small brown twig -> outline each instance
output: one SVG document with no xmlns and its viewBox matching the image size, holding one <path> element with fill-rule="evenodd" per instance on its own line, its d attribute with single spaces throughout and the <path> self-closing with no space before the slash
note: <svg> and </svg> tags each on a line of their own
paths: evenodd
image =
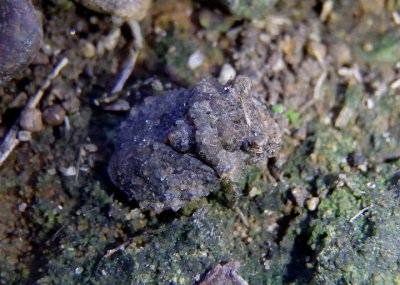
<svg viewBox="0 0 400 285">
<path fill-rule="evenodd" d="M 113 94 L 121 91 L 123 88 L 127 80 L 131 74 L 134 68 L 138 54 L 138 51 L 131 49 L 130 48 L 129 53 L 129 54 L 122 71 L 118 79 L 116 84 L 114 86 L 111 91 L 111 94 Z"/>
<path fill-rule="evenodd" d="M 355 223 L 353 222 L 357 219 L 367 211 L 371 209 L 371 207 L 372 209 L 374 205 L 372 203 L 371 205 L 366 207 L 362 209 L 348 221 L 351 223 Z"/>
<path fill-rule="evenodd" d="M 338 177 L 342 182 L 354 192 L 360 195 L 362 195 L 366 193 L 360 189 L 351 182 L 345 174 L 341 173 Z"/>
</svg>

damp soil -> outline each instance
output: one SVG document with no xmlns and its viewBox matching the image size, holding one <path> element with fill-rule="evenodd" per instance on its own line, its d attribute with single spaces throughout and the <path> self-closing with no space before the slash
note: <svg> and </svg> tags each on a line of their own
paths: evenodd
<svg viewBox="0 0 400 285">
<path fill-rule="evenodd" d="M 91 11 L 70 0 L 33 1 L 41 16 L 44 34 L 43 46 L 30 66 L 0 89 L 0 140 L 4 139 L 30 97 L 34 95 L 61 59 L 67 58 L 69 63 L 50 84 L 38 106 L 42 112 L 54 105 L 61 106 L 66 114 L 64 122 L 56 127 L 46 123 L 28 142 L 21 142 L 0 168 L 0 284 L 197 284 L 218 264 L 241 263 L 238 274 L 250 284 L 395 284 L 400 282 L 398 230 L 400 226 L 399 201 L 400 130 L 397 123 L 400 118 L 399 70 L 400 48 L 400 4 L 396 1 L 361 0 L 355 1 L 274 1 L 263 10 L 241 14 L 230 13 L 224 5 L 213 5 L 198 1 L 156 0 L 140 25 L 144 41 L 133 72 L 120 93 L 110 94 L 124 67 L 134 38 L 127 24 L 118 19 Z M 278 156 L 269 160 L 266 167 L 249 172 L 244 185 L 232 200 L 229 190 L 215 191 L 206 197 L 188 204 L 176 212 L 169 210 L 158 213 L 143 209 L 112 183 L 107 172 L 108 162 L 114 150 L 113 143 L 121 123 L 129 116 L 129 107 L 138 107 L 148 95 L 158 95 L 179 88 L 190 88 L 203 78 L 220 76 L 224 64 L 229 64 L 236 74 L 251 77 L 258 101 L 271 111 L 279 122 L 283 142 Z M 195 55 L 202 60 L 196 65 L 187 64 Z"/>
</svg>

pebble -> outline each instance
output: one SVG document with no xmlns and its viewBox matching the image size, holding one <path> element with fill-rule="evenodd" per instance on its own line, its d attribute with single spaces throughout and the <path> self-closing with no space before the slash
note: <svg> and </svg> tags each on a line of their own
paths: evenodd
<svg viewBox="0 0 400 285">
<path fill-rule="evenodd" d="M 155 80 L 151 82 L 151 86 L 154 91 L 156 92 L 160 92 L 164 91 L 164 89 L 163 85 L 161 81 L 157 79 L 155 79 Z"/>
<path fill-rule="evenodd" d="M 94 152 L 98 151 L 98 149 L 97 145 L 96 145 L 92 143 L 87 143 L 89 144 L 86 144 L 83 146 L 86 151 L 90 153 L 94 153 Z"/>
<path fill-rule="evenodd" d="M 293 138 L 298 139 L 296 140 L 304 141 L 306 139 L 307 135 L 307 131 L 306 127 L 302 126 L 295 130 L 292 134 Z"/>
<path fill-rule="evenodd" d="M 365 156 L 362 152 L 357 151 L 352 153 L 351 153 L 348 158 L 348 163 L 353 167 L 357 167 L 367 162 L 365 161 L 367 160 Z"/>
<path fill-rule="evenodd" d="M 224 264 L 225 265 L 218 264 L 213 268 L 205 275 L 204 280 L 199 283 L 199 285 L 209 285 L 219 284 L 246 285 L 250 284 L 240 276 L 237 272 L 240 267 L 240 262 L 236 261 L 232 261 Z"/>
<path fill-rule="evenodd" d="M 66 100 L 62 103 L 62 107 L 69 113 L 75 113 L 79 111 L 80 107 L 80 100 L 76 97 L 71 97 L 71 98 Z"/>
<path fill-rule="evenodd" d="M 17 137 L 20 142 L 26 142 L 31 140 L 31 133 L 30 131 L 22 130 L 18 132 Z"/>
<path fill-rule="evenodd" d="M 98 43 L 97 48 L 100 54 L 104 52 L 104 50 L 109 51 L 111 51 L 115 49 L 118 44 L 121 34 L 121 29 L 117 28 L 115 28 L 106 36 L 99 42 Z"/>
<path fill-rule="evenodd" d="M 303 187 L 299 186 L 295 186 L 291 191 L 291 195 L 292 194 L 296 202 L 299 206 L 304 206 L 307 200 L 308 201 L 307 199 L 310 195 L 308 191 Z"/>
<path fill-rule="evenodd" d="M 60 167 L 59 170 L 64 176 L 75 176 L 77 172 L 76 168 L 74 166 L 70 166 L 66 168 L 64 167 Z"/>
<path fill-rule="evenodd" d="M 318 206 L 320 201 L 319 197 L 312 197 L 306 201 L 306 206 L 309 211 L 314 211 L 316 210 Z"/>
<path fill-rule="evenodd" d="M 193 70 L 197 68 L 204 62 L 205 58 L 204 54 L 199 50 L 196 50 L 195 52 L 191 54 L 188 60 L 188 67 Z"/>
<path fill-rule="evenodd" d="M 77 0 L 87 7 L 96 11 L 101 12 L 112 14 L 112 15 L 126 19 L 134 20 L 138 21 L 143 19 L 146 15 L 151 3 L 151 0 Z"/>
<path fill-rule="evenodd" d="M 28 99 L 28 95 L 24 92 L 20 92 L 11 102 L 8 106 L 8 108 L 22 108 L 26 103 Z"/>
<path fill-rule="evenodd" d="M 102 109 L 109 111 L 126 111 L 130 110 L 131 107 L 128 101 L 124 99 L 118 99 L 117 101 L 112 104 L 104 106 L 104 108 Z"/>
<path fill-rule="evenodd" d="M 221 84 L 225 84 L 230 80 L 234 80 L 236 76 L 236 71 L 232 65 L 228 63 L 225 63 L 222 67 L 220 72 L 218 80 Z"/>
<path fill-rule="evenodd" d="M 262 193 L 261 190 L 256 187 L 252 187 L 249 193 L 249 197 L 253 198 L 261 194 Z"/>
<path fill-rule="evenodd" d="M 30 0 L 2 0 L 0 6 L 0 85 L 5 83 L 23 70 L 36 55 L 40 47 L 43 36 L 42 28 L 40 18 Z"/>
<path fill-rule="evenodd" d="M 43 119 L 45 123 L 51 126 L 57 126 L 62 124 L 66 115 L 66 113 L 64 109 L 59 105 L 57 104 L 55 104 L 51 106 L 46 108 L 43 112 Z"/>
<path fill-rule="evenodd" d="M 332 46 L 332 51 L 334 58 L 335 56 L 335 61 L 338 65 L 339 66 L 343 66 L 343 65 L 351 63 L 352 59 L 352 56 L 350 47 L 344 43 L 340 43 L 338 44 Z"/>
<path fill-rule="evenodd" d="M 315 57 L 320 63 L 322 63 L 327 53 L 327 49 L 325 45 L 321 43 L 313 41 L 312 41 L 307 44 L 307 52 L 311 55 Z"/>
<path fill-rule="evenodd" d="M 81 43 L 81 47 L 82 53 L 85 58 L 93 58 L 96 54 L 96 47 L 90 42 L 86 40 L 83 40 Z"/>
<path fill-rule="evenodd" d="M 74 271 L 75 275 L 79 275 L 84 271 L 83 267 L 78 267 L 74 269 Z"/>
<path fill-rule="evenodd" d="M 22 129 L 27 131 L 36 132 L 40 131 L 43 127 L 42 118 L 42 114 L 40 110 L 36 109 L 25 109 L 27 110 L 22 111 L 20 119 L 20 125 Z"/>
<path fill-rule="evenodd" d="M 24 212 L 26 209 L 28 205 L 24 202 L 21 203 L 17 205 L 19 206 L 17 207 L 19 212 Z"/>
<path fill-rule="evenodd" d="M 57 172 L 55 168 L 50 168 L 46 170 L 47 174 L 51 175 L 52 176 L 56 174 Z"/>
<path fill-rule="evenodd" d="M 346 106 L 345 106 L 340 110 L 339 114 L 335 120 L 335 127 L 339 128 L 343 128 L 347 126 L 349 122 L 355 115 L 355 114 L 354 110 Z"/>
</svg>

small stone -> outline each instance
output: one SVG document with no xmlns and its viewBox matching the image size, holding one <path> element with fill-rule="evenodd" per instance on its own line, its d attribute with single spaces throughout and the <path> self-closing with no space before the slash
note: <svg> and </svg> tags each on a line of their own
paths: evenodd
<svg viewBox="0 0 400 285">
<path fill-rule="evenodd" d="M 56 169 L 54 168 L 50 168 L 46 170 L 46 173 L 52 176 L 56 174 Z"/>
<path fill-rule="evenodd" d="M 271 35 L 270 35 L 266 33 L 262 33 L 259 35 L 259 39 L 262 43 L 266 44 L 270 44 L 271 40 Z"/>
<path fill-rule="evenodd" d="M 306 201 L 306 208 L 310 211 L 314 211 L 316 210 L 318 206 L 320 201 L 319 197 L 312 197 Z"/>
<path fill-rule="evenodd" d="M 252 187 L 250 191 L 249 192 L 249 197 L 253 198 L 263 193 L 262 192 L 262 191 L 256 187 Z"/>
<path fill-rule="evenodd" d="M 327 21 L 327 20 L 333 9 L 334 3 L 332 0 L 328 0 L 323 3 L 322 10 L 320 14 L 320 20 L 323 22 Z"/>
<path fill-rule="evenodd" d="M 204 62 L 205 58 L 204 54 L 199 50 L 197 50 L 189 57 L 188 62 L 188 67 L 193 70 L 197 68 Z"/>
<path fill-rule="evenodd" d="M 22 142 L 26 142 L 31 140 L 31 133 L 30 131 L 22 130 L 20 131 L 19 131 L 17 136 L 18 140 Z"/>
<path fill-rule="evenodd" d="M 233 262 L 229 262 L 223 265 L 218 264 L 206 275 L 203 281 L 198 284 L 201 285 L 219 285 L 217 284 L 224 285 L 248 285 L 248 282 L 241 277 L 236 271 L 240 268 L 240 264 L 237 260 Z"/>
<path fill-rule="evenodd" d="M 152 89 L 156 92 L 162 92 L 164 89 L 162 82 L 160 80 L 156 79 L 157 80 L 152 81 L 151 85 Z"/>
<path fill-rule="evenodd" d="M 80 100 L 76 97 L 71 97 L 71 98 L 67 100 L 62 103 L 62 107 L 69 113 L 75 113 L 79 111 L 80 107 Z"/>
<path fill-rule="evenodd" d="M 346 127 L 351 119 L 355 116 L 355 114 L 354 110 L 346 106 L 344 106 L 340 111 L 335 121 L 335 127 L 340 128 Z"/>
<path fill-rule="evenodd" d="M 236 71 L 232 65 L 228 63 L 226 63 L 222 66 L 221 71 L 218 80 L 221 84 L 225 84 L 230 80 L 234 80 L 236 76 Z"/>
<path fill-rule="evenodd" d="M 66 168 L 64 167 L 60 167 L 59 170 L 64 176 L 75 176 L 77 172 L 76 168 L 74 166 L 70 166 Z"/>
<path fill-rule="evenodd" d="M 28 205 L 24 202 L 17 205 L 19 206 L 17 207 L 19 212 L 24 212 L 26 209 Z"/>
<path fill-rule="evenodd" d="M 46 124 L 53 126 L 57 126 L 62 124 L 66 115 L 66 113 L 64 109 L 59 105 L 57 104 L 55 104 L 51 106 L 46 108 L 43 112 L 43 119 Z"/>
<path fill-rule="evenodd" d="M 299 128 L 295 130 L 292 134 L 293 137 L 298 140 L 302 141 L 306 139 L 307 135 L 307 129 L 304 127 L 299 127 Z"/>
<path fill-rule="evenodd" d="M 348 160 L 349 164 L 354 167 L 360 165 L 364 163 L 366 159 L 362 152 L 354 152 L 349 155 Z"/>
<path fill-rule="evenodd" d="M 87 7 L 96 11 L 101 12 L 108 13 L 125 19 L 136 20 L 142 20 L 146 15 L 151 3 L 151 0 L 77 0 Z"/>
<path fill-rule="evenodd" d="M 309 54 L 313 56 L 320 62 L 322 62 L 326 56 L 327 52 L 327 49 L 325 45 L 321 43 L 314 41 L 312 41 L 307 44 L 307 50 Z"/>
<path fill-rule="evenodd" d="M 94 152 L 98 151 L 98 149 L 97 145 L 96 145 L 92 143 L 87 143 L 89 144 L 86 144 L 83 146 L 86 151 L 90 153 L 94 153 Z"/>
<path fill-rule="evenodd" d="M 98 43 L 101 44 L 104 48 L 105 50 L 110 51 L 111 51 L 115 49 L 119 41 L 120 35 L 121 37 L 121 29 L 119 28 L 115 28 L 100 42 Z"/>
<path fill-rule="evenodd" d="M 367 164 L 367 160 L 365 156 L 362 152 L 354 152 L 349 155 L 347 160 L 351 167 L 356 167 L 360 168 L 359 167 L 365 164 Z"/>
<path fill-rule="evenodd" d="M 130 211 L 125 217 L 127 220 L 142 219 L 144 218 L 144 216 L 140 210 L 138 209 L 134 209 Z"/>
<path fill-rule="evenodd" d="M 83 267 L 78 267 L 74 269 L 74 271 L 75 275 L 79 275 L 84 271 Z"/>
<path fill-rule="evenodd" d="M 96 49 L 94 45 L 90 42 L 85 40 L 86 41 L 82 41 L 81 46 L 82 53 L 85 58 L 93 58 L 96 54 Z"/>
<path fill-rule="evenodd" d="M 109 111 L 126 111 L 130 110 L 131 107 L 128 101 L 124 99 L 118 99 L 118 100 L 111 104 L 107 105 L 104 106 L 103 109 Z"/>
<path fill-rule="evenodd" d="M 22 71 L 33 59 L 39 50 L 43 37 L 43 33 L 40 18 L 30 0 L 1 0 L 0 5 L 0 86 Z"/>
<path fill-rule="evenodd" d="M 304 206 L 306 200 L 310 195 L 310 194 L 305 188 L 301 187 L 296 187 L 291 190 L 291 193 L 295 199 L 296 203 L 300 206 Z"/>
<path fill-rule="evenodd" d="M 41 130 L 43 127 L 42 118 L 42 114 L 40 110 L 36 109 L 25 109 L 21 114 L 20 121 L 20 125 L 22 129 L 33 132 L 37 132 Z"/>
<path fill-rule="evenodd" d="M 28 97 L 26 93 L 24 92 L 20 92 L 11 102 L 8 106 L 8 108 L 19 108 L 23 107 L 26 103 L 28 99 Z"/>
<path fill-rule="evenodd" d="M 344 44 L 345 43 L 341 43 L 339 44 L 333 45 L 332 50 L 332 52 L 335 58 L 335 62 L 340 66 L 351 63 L 352 58 L 351 51 L 348 45 Z"/>
</svg>

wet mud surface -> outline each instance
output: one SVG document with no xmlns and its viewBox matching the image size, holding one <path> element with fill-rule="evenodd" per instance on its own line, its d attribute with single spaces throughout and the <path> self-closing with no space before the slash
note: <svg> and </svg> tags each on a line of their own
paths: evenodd
<svg viewBox="0 0 400 285">
<path fill-rule="evenodd" d="M 43 41 L 41 49 L 28 68 L 0 88 L 0 139 L 4 139 L 28 103 L 61 59 L 68 58 L 68 64 L 51 82 L 36 108 L 44 121 L 31 134 L 21 133 L 21 141 L 0 167 L 0 283 L 5 284 L 200 284 L 221 269 L 240 263 L 240 268 L 235 267 L 236 282 L 252 284 L 395 284 L 399 282 L 399 185 L 400 131 L 397 123 L 400 118 L 399 72 L 400 42 L 400 5 L 395 1 L 264 1 L 254 10 L 251 1 L 237 1 L 246 6 L 233 10 L 232 1 L 221 1 L 215 6 L 199 1 L 155 0 L 140 25 L 143 41 L 133 72 L 121 91 L 111 94 L 123 71 L 135 38 L 129 24 L 119 19 L 90 10 L 75 2 L 63 1 L 33 1 L 43 23 Z M 236 153 L 247 161 L 249 152 L 242 152 L 249 136 L 242 127 L 232 129 L 231 122 L 237 115 L 243 127 L 247 124 L 243 104 L 232 104 L 239 114 L 227 113 L 214 109 L 219 148 L 229 154 L 226 159 L 215 159 L 213 152 L 203 152 L 193 127 L 202 118 L 203 108 L 195 114 L 162 119 L 168 127 L 162 134 L 167 136 L 166 147 L 181 157 L 203 155 L 201 168 L 211 169 L 211 187 L 205 182 L 207 174 L 190 182 L 202 184 L 201 194 L 176 206 L 162 202 L 161 207 L 152 207 L 147 198 L 127 190 L 121 191 L 112 183 L 107 168 L 113 153 L 118 153 L 121 122 L 136 123 L 128 130 L 149 137 L 152 147 L 162 140 L 156 128 L 148 132 L 136 125 L 151 104 L 159 105 L 160 114 L 180 113 L 172 104 L 186 100 L 182 87 L 189 90 L 204 78 L 217 78 L 222 81 L 241 74 L 251 79 L 254 99 L 272 120 L 278 124 L 282 133 L 280 150 L 267 160 L 261 159 L 262 167 L 247 168 L 247 162 L 241 165 L 238 175 L 229 173 L 224 166 Z M 165 170 L 158 161 L 166 161 L 153 149 L 157 156 L 149 168 L 138 167 L 154 180 Z M 178 159 L 169 161 L 176 167 L 190 166 L 190 162 L 179 163 Z M 133 190 L 143 194 L 148 184 L 143 182 Z M 157 180 L 155 193 L 167 185 Z M 241 147 L 232 139 L 236 136 L 243 139 Z M 210 137 L 215 129 L 209 128 L 203 134 Z M 262 130 L 269 143 L 273 136 Z M 131 163 L 128 173 L 139 166 Z M 238 177 L 245 178 L 233 188 Z M 181 113 L 191 113 L 186 106 Z M 134 147 L 131 152 L 143 153 Z"/>
</svg>

